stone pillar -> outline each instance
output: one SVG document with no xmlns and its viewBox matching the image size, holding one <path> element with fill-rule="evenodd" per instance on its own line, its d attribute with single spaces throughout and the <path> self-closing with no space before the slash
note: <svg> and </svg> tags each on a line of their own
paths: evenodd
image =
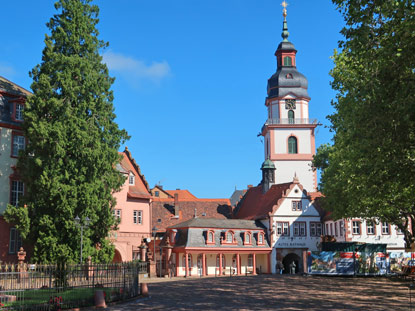
<svg viewBox="0 0 415 311">
<path fill-rule="evenodd" d="M 207 271 L 206 258 L 206 254 L 204 253 L 202 253 L 202 264 L 203 276 L 207 276 Z"/>
<path fill-rule="evenodd" d="M 18 260 L 18 273 L 19 271 L 18 279 L 18 283 L 19 283 L 24 279 L 27 277 L 27 271 L 26 273 L 27 268 L 25 263 L 24 262 L 26 256 L 26 252 L 24 250 L 22 246 L 17 254 Z"/>
<path fill-rule="evenodd" d="M 237 268 L 237 275 L 240 275 L 241 273 L 240 257 L 240 254 L 238 253 L 236 254 Z"/>
<path fill-rule="evenodd" d="M 307 249 L 303 249 L 302 252 L 303 269 L 303 273 L 308 273 L 307 257 Z"/>
<path fill-rule="evenodd" d="M 146 251 L 147 247 L 144 241 L 144 238 L 140 246 L 140 255 L 141 261 L 145 261 L 147 260 L 146 255 Z"/>
<path fill-rule="evenodd" d="M 188 255 L 189 256 L 187 252 L 185 254 L 185 277 L 188 277 L 189 275 L 188 257 L 189 259 Z"/>
<path fill-rule="evenodd" d="M 88 274 L 88 279 L 93 277 L 94 271 L 93 272 L 92 260 L 91 256 L 88 256 L 87 260 Z"/>
<path fill-rule="evenodd" d="M 179 253 L 176 253 L 176 276 L 179 276 L 180 258 Z"/>
<path fill-rule="evenodd" d="M 256 255 L 257 254 L 253 253 L 253 275 L 256 275 Z"/>
<path fill-rule="evenodd" d="M 220 254 L 219 255 L 219 274 L 221 277 L 222 273 L 223 260 L 222 256 L 224 255 Z"/>
<path fill-rule="evenodd" d="M 172 267 L 171 262 L 172 247 L 173 248 L 169 243 L 169 240 L 167 240 L 167 243 L 165 247 L 164 246 L 165 252 L 165 272 L 166 270 L 165 276 L 167 276 L 171 275 L 171 273 L 170 271 Z"/>
</svg>

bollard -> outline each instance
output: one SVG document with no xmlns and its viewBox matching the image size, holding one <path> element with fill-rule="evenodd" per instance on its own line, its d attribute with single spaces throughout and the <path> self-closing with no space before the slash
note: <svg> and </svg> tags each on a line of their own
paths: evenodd
<svg viewBox="0 0 415 311">
<path fill-rule="evenodd" d="M 141 295 L 145 297 L 148 297 L 149 295 L 147 283 L 141 283 Z"/>
<path fill-rule="evenodd" d="M 103 290 L 96 290 L 94 294 L 95 306 L 95 307 L 100 308 L 106 308 L 105 295 Z"/>
</svg>

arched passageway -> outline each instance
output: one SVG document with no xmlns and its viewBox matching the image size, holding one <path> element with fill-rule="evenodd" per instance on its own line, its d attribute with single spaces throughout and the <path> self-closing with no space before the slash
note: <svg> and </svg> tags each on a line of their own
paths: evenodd
<svg viewBox="0 0 415 311">
<path fill-rule="evenodd" d="M 117 263 L 122 262 L 122 257 L 120 253 L 116 248 L 115 251 L 114 256 L 112 262 Z"/>
<path fill-rule="evenodd" d="M 300 262 L 301 258 L 296 254 L 294 253 L 290 253 L 284 257 L 282 262 L 284 266 L 284 273 L 291 274 L 298 273 L 300 270 Z"/>
</svg>

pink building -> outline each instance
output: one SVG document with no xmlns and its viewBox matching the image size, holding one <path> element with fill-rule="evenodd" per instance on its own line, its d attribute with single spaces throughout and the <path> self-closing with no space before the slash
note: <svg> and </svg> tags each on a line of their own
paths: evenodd
<svg viewBox="0 0 415 311">
<path fill-rule="evenodd" d="M 121 161 L 117 166 L 117 170 L 127 177 L 121 191 L 114 193 L 117 203 L 113 211 L 115 217 L 119 218 L 118 230 L 111 233 L 111 239 L 115 246 L 115 254 L 113 260 L 114 262 L 129 261 L 136 259 L 140 259 L 140 248 L 143 238 L 151 237 L 151 196 L 148 184 L 141 172 L 139 167 L 131 155 L 127 147 L 121 154 L 123 156 Z"/>
</svg>

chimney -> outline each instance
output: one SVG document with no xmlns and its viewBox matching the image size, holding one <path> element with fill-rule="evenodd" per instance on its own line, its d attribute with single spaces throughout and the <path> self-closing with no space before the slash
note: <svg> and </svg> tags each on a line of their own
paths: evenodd
<svg viewBox="0 0 415 311">
<path fill-rule="evenodd" d="M 162 185 L 158 185 L 158 187 L 162 190 L 163 190 L 163 186 Z"/>
<path fill-rule="evenodd" d="M 176 193 L 174 195 L 174 206 L 175 216 L 178 217 L 179 217 L 179 195 L 180 194 Z"/>
<path fill-rule="evenodd" d="M 247 185 L 247 187 L 248 189 L 253 187 L 253 185 L 251 184 L 249 185 Z"/>
</svg>

